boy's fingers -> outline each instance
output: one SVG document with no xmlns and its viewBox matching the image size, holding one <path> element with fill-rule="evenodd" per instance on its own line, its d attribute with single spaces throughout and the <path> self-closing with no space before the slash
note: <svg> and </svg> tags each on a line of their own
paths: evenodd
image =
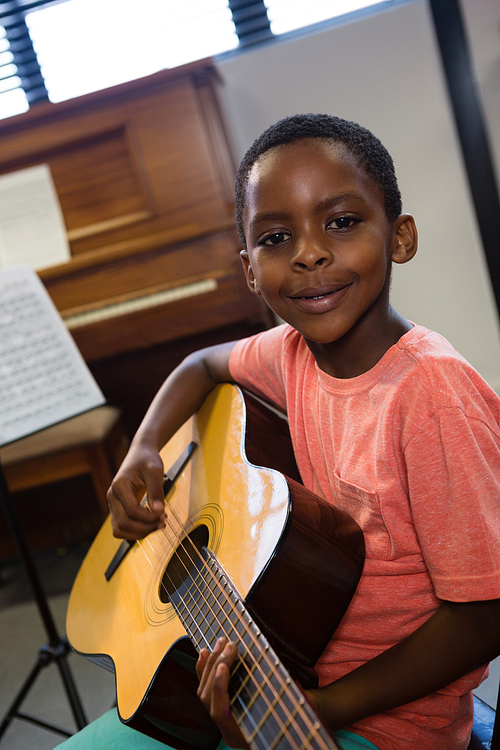
<svg viewBox="0 0 500 750">
<path fill-rule="evenodd" d="M 164 474 L 163 473 L 163 465 L 161 469 L 157 467 L 149 467 L 149 469 L 145 475 L 145 479 L 147 502 L 147 506 L 152 513 L 157 517 L 164 514 L 164 505 L 165 501 L 163 489 Z"/>
<path fill-rule="evenodd" d="M 203 649 L 199 656 L 198 662 L 196 667 L 199 680 L 198 695 L 204 703 L 210 702 L 207 697 L 210 687 L 207 691 L 207 687 L 213 681 L 213 670 L 216 662 L 225 647 L 226 640 L 223 638 L 219 638 L 214 647 L 212 653 L 207 649 Z"/>
<path fill-rule="evenodd" d="M 230 711 L 230 704 L 228 692 L 228 687 L 230 672 L 226 663 L 222 662 L 218 662 L 214 671 L 214 675 L 213 688 L 211 692 L 210 713 L 215 722 L 221 727 L 226 727 L 226 733 L 232 729 L 232 725 L 234 721 Z"/>
<path fill-rule="evenodd" d="M 226 744 L 230 747 L 247 747 L 244 739 L 230 711 L 230 702 L 228 691 L 231 667 L 237 657 L 237 644 L 222 638 L 217 641 L 212 653 L 205 649 L 200 652 L 196 668 L 200 682 L 198 695 L 207 710 L 221 731 Z"/>
<path fill-rule="evenodd" d="M 196 670 L 197 676 L 199 681 L 201 681 L 210 651 L 206 648 L 205 648 L 200 651 L 196 665 Z"/>
<path fill-rule="evenodd" d="M 113 532 L 116 537 L 127 539 L 137 539 L 142 538 L 164 525 L 165 515 L 163 501 L 157 498 L 162 497 L 162 488 L 163 476 L 156 471 L 148 476 L 147 483 L 136 478 L 133 482 L 129 476 L 115 478 L 107 494 L 107 498 L 110 509 Z M 148 488 L 148 484 L 152 494 L 156 499 L 141 506 L 138 497 L 144 494 L 144 487 Z"/>
<path fill-rule="evenodd" d="M 197 695 L 215 720 L 231 718 L 229 711 L 229 702 L 228 689 L 231 666 L 237 655 L 237 645 L 220 638 L 213 651 L 208 654 L 203 653 L 199 661 L 200 683 Z"/>
<path fill-rule="evenodd" d="M 156 520 L 148 510 L 148 516 L 141 520 L 134 520 L 130 518 L 124 510 L 122 506 L 118 503 L 113 508 L 110 515 L 113 533 L 115 537 L 123 539 L 132 540 L 142 539 L 152 532 L 157 530 L 163 523 Z M 112 504 L 108 491 L 108 501 L 111 510 Z"/>
</svg>

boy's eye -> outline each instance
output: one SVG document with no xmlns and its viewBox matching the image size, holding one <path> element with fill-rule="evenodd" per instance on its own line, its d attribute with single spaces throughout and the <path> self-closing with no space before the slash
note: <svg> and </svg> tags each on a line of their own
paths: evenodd
<svg viewBox="0 0 500 750">
<path fill-rule="evenodd" d="M 258 244 L 268 246 L 275 246 L 280 244 L 284 242 L 289 238 L 289 234 L 285 232 L 273 232 L 273 233 L 266 235 L 260 239 Z"/>
<path fill-rule="evenodd" d="M 343 216 L 345 217 L 340 217 L 330 222 L 328 226 L 337 229 L 346 229 L 353 226 L 358 222 L 354 218 Z"/>
</svg>

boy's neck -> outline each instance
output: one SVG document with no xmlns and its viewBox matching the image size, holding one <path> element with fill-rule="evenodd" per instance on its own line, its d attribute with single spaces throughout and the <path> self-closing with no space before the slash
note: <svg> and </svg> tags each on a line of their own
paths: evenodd
<svg viewBox="0 0 500 750">
<path fill-rule="evenodd" d="M 383 324 L 374 325 L 372 320 L 365 322 L 360 320 L 357 325 L 339 340 L 326 344 L 320 344 L 305 339 L 320 369 L 333 377 L 341 379 L 350 379 L 363 374 L 373 368 L 390 348 L 398 342 L 400 338 L 412 328 L 412 324 L 390 306 Z"/>
</svg>

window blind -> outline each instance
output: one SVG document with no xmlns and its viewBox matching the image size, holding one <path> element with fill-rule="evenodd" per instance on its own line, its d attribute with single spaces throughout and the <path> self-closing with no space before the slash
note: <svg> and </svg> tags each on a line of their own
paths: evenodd
<svg viewBox="0 0 500 750">
<path fill-rule="evenodd" d="M 35 102 L 47 99 L 47 91 L 31 41 L 25 19 L 26 12 L 42 4 L 43 0 L 11 0 L 7 2 L 0 2 L 0 36 L 1 42 L 0 69 L 0 118 L 25 111 Z"/>
</svg>

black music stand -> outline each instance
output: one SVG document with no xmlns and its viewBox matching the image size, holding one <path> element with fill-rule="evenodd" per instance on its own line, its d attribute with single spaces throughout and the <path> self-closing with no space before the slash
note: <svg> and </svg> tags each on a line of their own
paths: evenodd
<svg viewBox="0 0 500 750">
<path fill-rule="evenodd" d="M 59 635 L 40 580 L 16 513 L 13 501 L 0 465 L 0 500 L 3 513 L 20 556 L 37 604 L 49 641 L 39 649 L 37 661 L 10 707 L 0 725 L 0 740 L 13 719 L 17 718 L 30 722 L 50 731 L 58 733 L 69 738 L 73 733 L 32 716 L 19 711 L 21 705 L 42 669 L 55 662 L 58 666 L 77 728 L 81 729 L 88 723 L 66 658 L 71 650 L 67 640 Z"/>
<path fill-rule="evenodd" d="M 2 385 L 3 404 L 0 408 L 0 447 L 103 404 L 105 399 L 40 279 L 28 265 L 6 267 L 0 270 L 0 347 L 1 361 L 4 366 Z M 47 600 L 15 510 L 15 505 L 0 465 L 0 505 L 24 567 L 49 641 L 39 649 L 37 661 L 0 725 L 0 740 L 14 718 L 23 719 L 50 731 L 69 737 L 73 733 L 34 717 L 21 713 L 20 706 L 43 668 L 54 662 L 58 666 L 78 730 L 88 724 L 66 659 L 71 650 L 67 640 L 58 634 Z"/>
</svg>

